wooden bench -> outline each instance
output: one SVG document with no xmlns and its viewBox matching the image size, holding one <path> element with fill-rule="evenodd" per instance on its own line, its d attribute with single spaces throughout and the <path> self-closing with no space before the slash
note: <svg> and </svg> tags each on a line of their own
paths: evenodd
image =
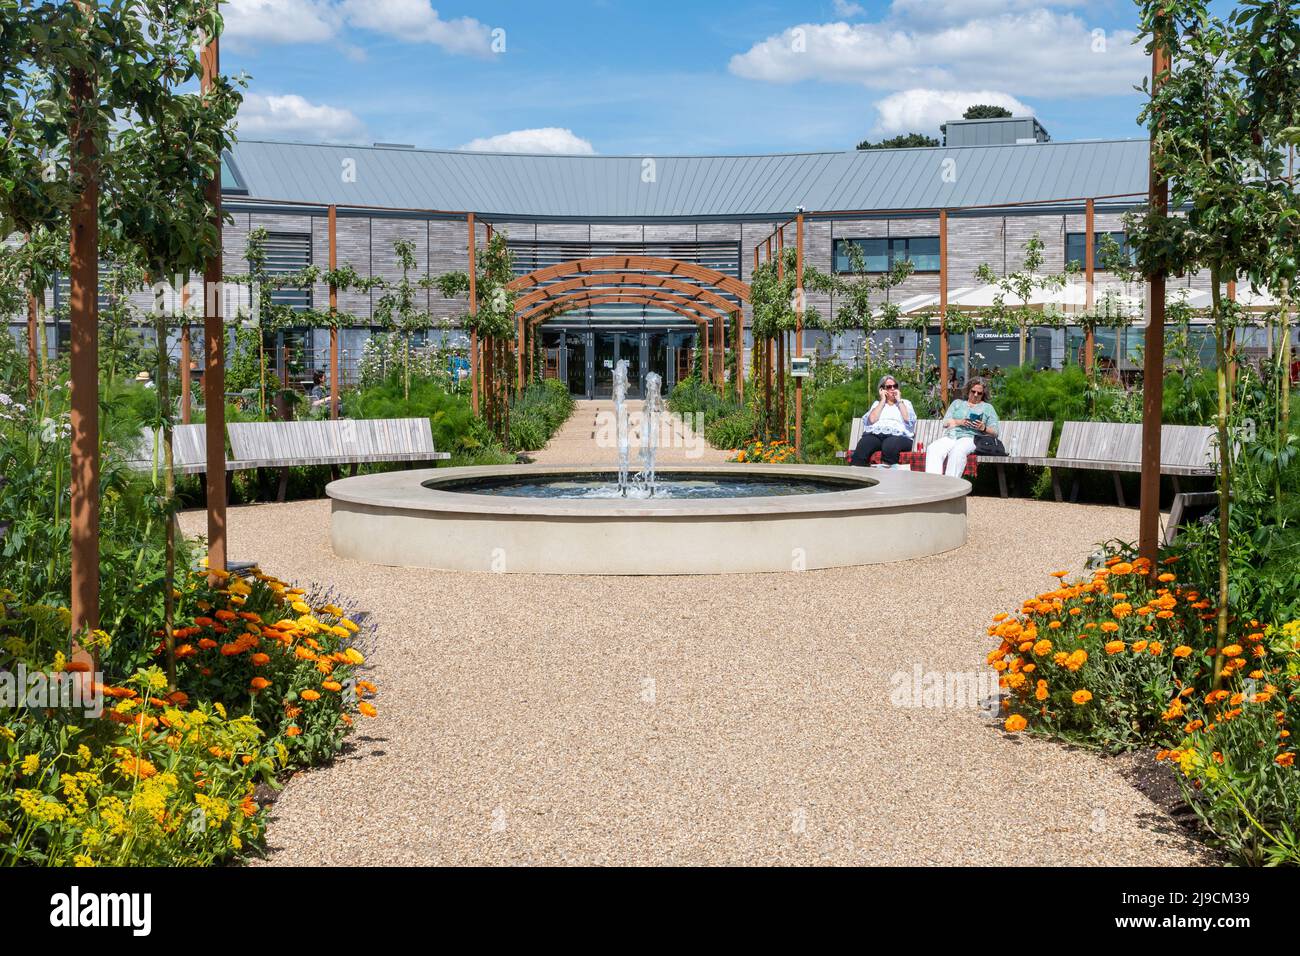
<svg viewBox="0 0 1300 956">
<path fill-rule="evenodd" d="M 1112 473 L 1117 500 L 1121 506 L 1125 506 L 1120 473 L 1141 471 L 1142 425 L 1134 423 L 1080 422 L 1067 421 L 1063 425 L 1056 455 L 1029 462 L 1051 468 L 1054 495 L 1057 501 L 1063 500 L 1059 481 L 1061 472 L 1087 470 L 1108 471 Z M 1161 474 L 1174 476 L 1176 491 L 1179 476 L 1211 476 L 1217 473 L 1217 453 L 1214 427 L 1165 425 L 1161 429 Z M 1078 479 L 1075 475 L 1069 500 L 1077 501 Z"/>
<path fill-rule="evenodd" d="M 173 425 L 172 444 L 174 473 L 180 475 L 201 474 L 207 472 L 206 446 L 206 426 L 202 424 Z M 128 463 L 134 470 L 152 471 L 155 441 L 162 436 L 152 428 L 141 429 L 140 440 L 129 454 Z M 160 475 L 164 467 L 163 450 L 160 444 L 158 451 L 158 466 Z M 227 459 L 226 470 L 232 470 L 234 464 Z"/>
<path fill-rule="evenodd" d="M 432 461 L 450 459 L 449 453 L 436 451 L 428 417 L 397 419 L 352 419 L 275 422 L 231 422 L 227 426 L 231 449 L 231 467 L 238 470 L 272 467 L 281 469 L 277 500 L 283 501 L 287 490 L 288 468 L 296 466 L 327 465 L 357 465 L 371 463 Z"/>
</svg>

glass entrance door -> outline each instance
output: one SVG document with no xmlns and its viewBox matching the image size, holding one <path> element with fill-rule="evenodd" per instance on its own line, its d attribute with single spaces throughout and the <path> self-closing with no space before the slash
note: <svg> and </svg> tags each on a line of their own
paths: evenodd
<svg viewBox="0 0 1300 956">
<path fill-rule="evenodd" d="M 640 397 L 640 354 L 641 332 L 607 332 L 599 331 L 594 333 L 595 345 L 595 377 L 594 398 L 612 398 L 614 367 L 620 359 L 628 362 L 629 397 Z"/>
</svg>

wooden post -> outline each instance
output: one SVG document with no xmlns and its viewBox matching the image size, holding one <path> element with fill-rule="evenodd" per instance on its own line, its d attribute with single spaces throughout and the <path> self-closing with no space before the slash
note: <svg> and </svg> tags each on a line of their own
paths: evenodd
<svg viewBox="0 0 1300 956">
<path fill-rule="evenodd" d="M 192 379 L 190 366 L 192 359 L 189 323 L 183 323 L 181 327 L 181 336 L 179 361 L 180 367 L 180 390 L 181 424 L 190 424 L 192 419 Z"/>
<path fill-rule="evenodd" d="M 82 648 L 81 639 L 99 626 L 99 476 L 98 334 L 97 329 L 99 161 L 93 127 L 75 119 L 70 134 L 71 178 L 81 189 L 70 216 L 70 314 L 71 336 L 70 379 L 71 457 L 70 480 L 71 568 L 70 619 L 73 659 L 93 664 L 93 657 Z M 94 111 L 97 94 L 92 77 L 79 68 L 71 72 L 70 85 L 74 102 L 87 112 Z M 92 14 L 90 2 L 78 0 L 88 19 Z"/>
<path fill-rule="evenodd" d="M 475 217 L 472 212 L 467 214 L 468 242 L 468 273 L 469 279 L 468 302 L 468 314 L 473 317 L 477 312 L 475 251 L 476 234 Z M 473 413 L 480 414 L 480 398 L 479 393 L 481 382 L 478 333 L 472 329 L 470 350 L 471 372 L 471 397 Z"/>
<path fill-rule="evenodd" d="M 208 560 L 210 569 L 225 571 L 227 566 L 227 499 L 226 495 L 224 330 L 221 233 L 222 227 L 220 169 L 218 162 L 206 187 L 206 197 L 213 211 L 211 222 L 217 236 L 216 250 L 206 261 L 204 271 L 204 303 L 205 370 L 204 374 L 206 461 L 205 485 L 207 506 Z M 202 54 L 202 90 L 209 90 L 219 74 L 219 40 L 215 37 L 208 42 Z"/>
<path fill-rule="evenodd" d="M 743 403 L 744 397 L 745 368 L 744 357 L 743 328 L 743 306 L 735 312 L 736 321 L 733 350 L 736 358 L 736 379 L 737 399 Z"/>
<path fill-rule="evenodd" d="M 1158 573 L 1161 438 L 1164 358 L 1165 274 L 1157 269 L 1149 276 L 1150 302 L 1144 348 L 1142 443 L 1139 531 L 1139 554 L 1150 562 L 1150 575 Z M 1167 185 L 1158 172 L 1153 148 L 1149 161 L 1149 205 L 1154 216 L 1167 216 Z M 1168 68 L 1168 54 L 1159 41 L 1158 33 L 1152 48 L 1152 94 L 1163 84 Z"/>
<path fill-rule="evenodd" d="M 948 342 L 946 322 L 948 303 L 948 289 L 947 272 L 948 266 L 947 243 L 948 220 L 947 209 L 939 211 L 939 367 L 941 403 L 946 410 L 949 402 Z"/>
<path fill-rule="evenodd" d="M 1095 243 L 1094 239 L 1095 229 L 1095 200 L 1090 198 L 1086 200 L 1085 215 L 1085 274 L 1086 278 L 1085 295 L 1085 314 L 1090 316 L 1095 303 L 1094 283 L 1095 271 Z M 1095 335 L 1095 327 L 1090 320 L 1085 330 L 1084 364 L 1085 374 L 1091 375 L 1094 367 Z"/>
<path fill-rule="evenodd" d="M 795 356 L 803 356 L 803 326 L 804 304 L 803 271 L 804 267 L 804 216 L 799 212 L 797 219 L 796 248 L 797 252 L 796 267 L 796 311 Z M 797 453 L 801 451 L 802 420 L 802 378 L 795 378 L 795 448 Z"/>
<path fill-rule="evenodd" d="M 329 306 L 332 324 L 330 330 L 330 418 L 336 421 L 339 417 L 340 401 L 339 329 L 337 325 L 338 293 L 337 284 L 331 282 L 329 288 Z M 328 209 L 328 262 L 331 273 L 337 269 L 337 219 L 336 206 L 332 203 Z"/>
</svg>

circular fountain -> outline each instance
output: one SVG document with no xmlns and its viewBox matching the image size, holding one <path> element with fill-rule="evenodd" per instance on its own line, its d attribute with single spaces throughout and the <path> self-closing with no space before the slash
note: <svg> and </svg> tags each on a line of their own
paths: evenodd
<svg viewBox="0 0 1300 956">
<path fill-rule="evenodd" d="M 654 466 L 654 419 L 659 413 L 659 381 L 648 375 L 640 470 L 630 474 L 628 428 L 621 400 L 626 390 L 626 368 L 619 367 L 615 374 L 618 468 L 610 471 L 591 466 L 486 466 L 391 472 L 336 480 L 325 489 L 332 500 L 331 542 L 337 555 L 383 565 L 472 571 L 579 574 L 702 574 L 806 570 L 903 560 L 952 550 L 965 544 L 967 481 L 908 471 L 819 466 L 734 464 Z"/>
</svg>

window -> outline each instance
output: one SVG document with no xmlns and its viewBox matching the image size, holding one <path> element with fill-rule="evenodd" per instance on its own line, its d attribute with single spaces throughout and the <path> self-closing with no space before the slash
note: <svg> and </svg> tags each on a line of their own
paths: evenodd
<svg viewBox="0 0 1300 956">
<path fill-rule="evenodd" d="M 891 237 L 887 238 L 855 238 L 834 240 L 834 270 L 838 273 L 850 273 L 855 270 L 850 253 L 850 246 L 855 244 L 861 253 L 865 272 L 878 273 L 888 272 L 899 262 L 910 259 L 916 272 L 939 272 L 939 237 Z"/>
<path fill-rule="evenodd" d="M 312 264 L 312 246 L 310 234 L 268 232 L 265 243 L 266 263 L 267 272 L 272 275 L 298 272 Z M 312 305 L 312 291 L 309 287 L 300 289 L 294 288 L 283 288 L 272 292 L 272 301 L 277 304 L 286 305 L 297 311 L 309 310 Z"/>
<path fill-rule="evenodd" d="M 1121 230 L 1111 232 L 1094 232 L 1094 266 L 1099 270 L 1104 268 L 1101 258 L 1102 239 L 1107 236 L 1119 246 L 1120 254 L 1131 265 L 1135 261 L 1133 252 L 1127 242 L 1126 234 Z M 1067 266 L 1075 262 L 1081 269 L 1086 267 L 1085 260 L 1086 233 L 1066 233 L 1066 246 L 1065 257 Z"/>
</svg>

